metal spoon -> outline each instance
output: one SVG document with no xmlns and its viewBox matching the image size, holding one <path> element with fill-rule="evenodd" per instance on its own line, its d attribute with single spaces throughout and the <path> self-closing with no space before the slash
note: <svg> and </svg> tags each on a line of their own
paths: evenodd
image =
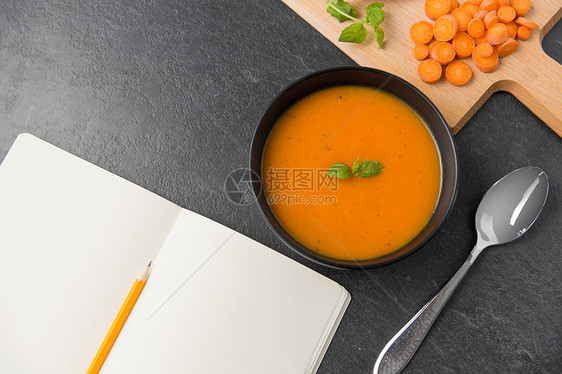
<svg viewBox="0 0 562 374">
<path fill-rule="evenodd" d="M 536 167 L 523 167 L 508 174 L 498 181 L 487 191 L 478 208 L 476 215 L 477 242 L 472 251 L 465 262 L 438 294 L 431 299 L 384 347 L 375 364 L 373 374 L 396 374 L 403 370 L 413 356 L 438 315 L 453 292 L 483 249 L 489 246 L 507 243 L 518 238 L 528 230 L 538 217 L 546 201 L 549 187 L 548 178 L 544 171 Z"/>
</svg>

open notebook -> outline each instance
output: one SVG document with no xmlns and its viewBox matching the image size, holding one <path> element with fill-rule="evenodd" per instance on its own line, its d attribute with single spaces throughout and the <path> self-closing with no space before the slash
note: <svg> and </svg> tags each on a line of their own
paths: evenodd
<svg viewBox="0 0 562 374">
<path fill-rule="evenodd" d="M 350 294 L 337 283 L 230 229 L 204 217 L 184 209 L 148 191 L 28 134 L 22 134 L 17 139 L 0 167 L 0 373 L 85 373 L 137 275 L 153 260 L 151 276 L 102 368 L 101 373 L 283 373 L 315 373 L 350 300 Z"/>
</svg>

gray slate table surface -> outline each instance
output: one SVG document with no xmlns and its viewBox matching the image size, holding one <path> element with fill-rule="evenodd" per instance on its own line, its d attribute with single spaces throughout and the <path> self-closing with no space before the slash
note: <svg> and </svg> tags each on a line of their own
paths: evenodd
<svg viewBox="0 0 562 374">
<path fill-rule="evenodd" d="M 547 205 L 533 228 L 518 241 L 485 251 L 458 289 L 404 373 L 561 373 L 562 367 L 562 258 L 560 201 L 562 196 L 561 139 L 509 93 L 495 93 L 455 137 L 460 160 L 460 186 L 455 207 L 439 232 L 420 250 L 397 263 L 367 271 L 339 271 L 318 266 L 289 251 L 268 228 L 254 206 L 238 206 L 229 201 L 222 188 L 226 177 L 234 169 L 247 166 L 250 141 L 261 114 L 275 95 L 292 81 L 316 70 L 355 63 L 279 1 L 150 1 L 2 0 L 0 7 L 0 160 L 4 157 L 18 133 L 29 132 L 144 187 L 184 207 L 204 215 L 249 236 L 343 284 L 354 298 L 320 367 L 319 373 L 371 373 L 376 357 L 385 344 L 452 275 L 467 256 L 475 241 L 474 215 L 480 199 L 491 184 L 510 171 L 524 165 L 539 165 L 550 175 L 551 189 Z M 558 25 L 544 38 L 544 50 L 558 61 L 562 61 L 562 25 Z"/>
</svg>

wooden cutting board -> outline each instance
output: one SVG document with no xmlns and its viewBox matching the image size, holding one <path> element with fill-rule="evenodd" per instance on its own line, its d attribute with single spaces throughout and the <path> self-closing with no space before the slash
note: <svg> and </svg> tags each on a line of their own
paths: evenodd
<svg viewBox="0 0 562 374">
<path fill-rule="evenodd" d="M 444 116 L 453 132 L 457 133 L 493 92 L 500 91 L 508 91 L 516 97 L 559 135 L 562 136 L 562 66 L 545 54 L 541 46 L 542 39 L 562 16 L 562 0 L 533 0 L 530 12 L 525 16 L 539 25 L 528 40 L 520 41 L 518 49 L 510 56 L 500 59 L 500 65 L 497 71 L 487 74 L 480 72 L 474 65 L 471 58 L 465 59 L 473 71 L 473 77 L 467 85 L 459 87 L 453 86 L 444 79 L 433 85 L 423 83 L 418 76 L 417 69 L 419 62 L 411 55 L 414 45 L 409 36 L 409 30 L 412 24 L 421 20 L 432 21 L 424 14 L 424 0 L 382 0 L 385 4 L 386 18 L 382 26 L 386 35 L 383 49 L 378 49 L 370 27 L 368 39 L 362 44 L 344 43 L 337 41 L 342 30 L 353 22 L 349 20 L 341 24 L 333 17 L 326 12 L 327 4 L 322 0 L 281 0 L 360 65 L 380 69 L 401 77 L 416 86 L 432 100 Z M 366 6 L 376 0 L 348 0 L 356 9 L 358 13 L 357 18 L 363 19 Z"/>
</svg>

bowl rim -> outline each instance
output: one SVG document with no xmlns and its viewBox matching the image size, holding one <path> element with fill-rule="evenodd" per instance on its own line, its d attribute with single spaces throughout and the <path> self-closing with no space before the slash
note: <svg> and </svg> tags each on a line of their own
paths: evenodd
<svg viewBox="0 0 562 374">
<path fill-rule="evenodd" d="M 257 174 L 260 178 L 259 183 L 253 184 L 252 188 L 258 205 L 260 214 L 268 226 L 283 243 L 293 251 L 313 262 L 333 269 L 361 269 L 372 268 L 387 265 L 402 259 L 416 252 L 432 238 L 447 218 L 455 205 L 458 191 L 459 164 L 456 144 L 450 128 L 442 114 L 433 102 L 419 89 L 404 79 L 393 74 L 379 69 L 360 66 L 339 66 L 316 71 L 299 78 L 283 88 L 269 103 L 263 112 L 254 131 L 250 147 L 249 164 L 249 170 Z M 312 251 L 292 237 L 285 229 L 286 235 L 282 234 L 269 217 L 266 211 L 277 221 L 277 225 L 283 227 L 276 218 L 268 204 L 261 197 L 265 194 L 262 180 L 261 165 L 265 145 L 270 132 L 274 125 L 269 128 L 264 145 L 256 149 L 257 138 L 266 117 L 276 102 L 297 86 L 308 80 L 318 76 L 341 71 L 364 71 L 381 75 L 388 78 L 379 89 L 383 89 L 387 81 L 394 79 L 398 81 L 416 94 L 430 106 L 440 120 L 439 122 L 446 128 L 446 138 L 450 144 L 452 152 L 450 156 L 454 167 L 452 194 L 447 207 L 441 219 L 417 246 L 399 256 L 391 258 L 385 261 L 375 262 L 370 261 L 380 260 L 400 250 L 400 248 L 385 256 L 364 260 L 339 260 Z M 429 128 L 440 154 L 440 158 L 443 157 L 432 129 Z M 255 171 L 252 167 L 254 162 L 259 162 L 261 168 Z M 399 96 L 389 91 L 385 91 L 405 101 Z M 297 243 L 308 251 L 299 248 L 295 243 Z M 329 84 L 317 90 L 330 87 Z M 442 187 L 437 201 L 441 198 Z M 417 112 L 416 108 L 407 103 L 411 107 Z M 254 160 L 257 153 L 258 160 Z M 297 100 L 302 100 L 306 95 Z M 335 86 L 344 84 L 333 84 Z M 424 117 L 420 115 L 427 122 Z"/>
</svg>

